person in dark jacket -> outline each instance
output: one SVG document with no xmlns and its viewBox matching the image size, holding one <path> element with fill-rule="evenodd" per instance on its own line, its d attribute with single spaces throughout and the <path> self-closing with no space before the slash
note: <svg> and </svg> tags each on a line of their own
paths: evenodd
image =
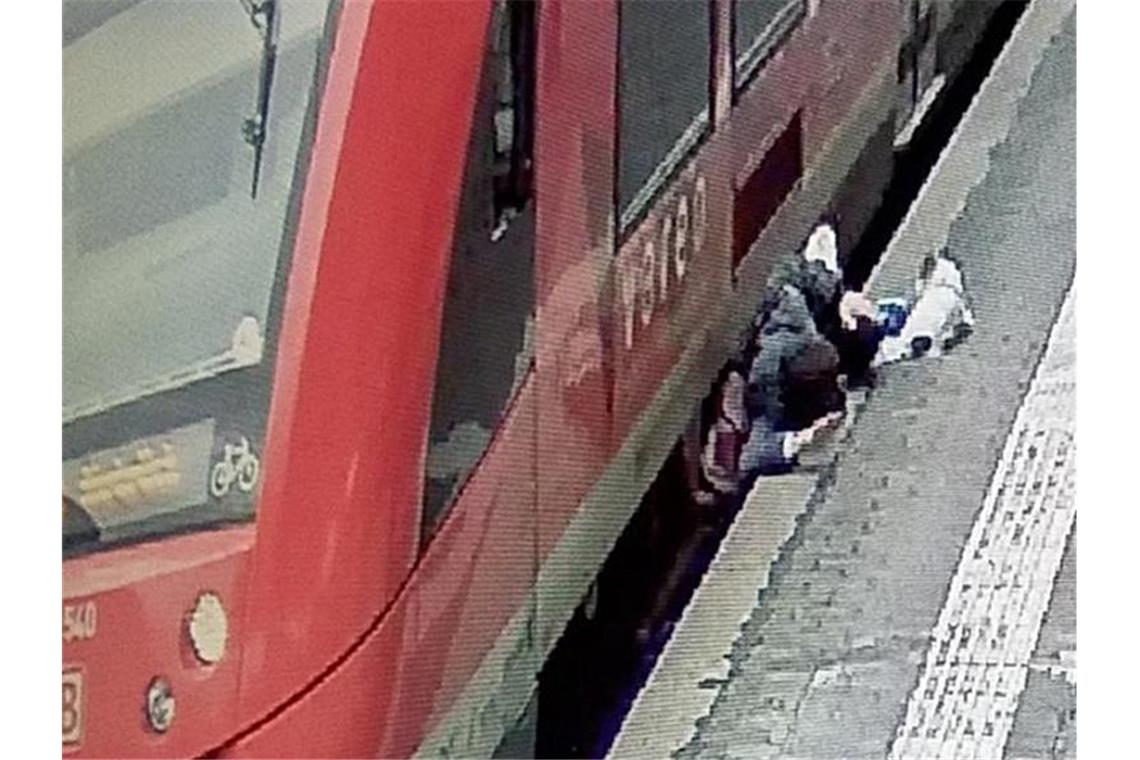
<svg viewBox="0 0 1140 760">
<path fill-rule="evenodd" d="M 845 291 L 838 266 L 835 230 L 826 224 L 815 229 L 794 269 L 778 279 L 784 284 L 768 292 L 753 328 L 754 333 L 744 357 L 748 376 L 743 398 L 749 424 L 742 448 L 733 452 L 739 457 L 739 475 L 782 472 L 794 467 L 798 451 L 820 430 L 842 415 L 846 407 L 845 353 L 862 356 L 867 337 L 855 320 L 844 321 L 843 304 L 852 300 Z M 848 362 L 859 366 L 859 360 Z"/>
<path fill-rule="evenodd" d="M 762 324 L 756 340 L 757 351 L 750 365 L 746 398 L 746 407 L 750 418 L 764 417 L 775 431 L 797 430 L 809 426 L 814 419 L 842 407 L 841 401 L 835 406 L 840 365 L 838 352 L 817 329 L 801 291 L 786 285 L 780 292 L 780 299 Z M 821 409 L 820 413 L 812 418 L 811 412 Z"/>
<path fill-rule="evenodd" d="M 846 290 L 838 260 L 837 238 L 833 226 L 825 223 L 816 227 L 803 249 L 801 259 L 789 279 L 789 283 L 803 294 L 805 303 L 811 314 L 817 330 L 836 347 L 839 354 L 842 371 L 855 386 L 869 382 L 870 367 L 878 346 L 878 331 L 873 307 L 861 294 Z"/>
<path fill-rule="evenodd" d="M 786 380 L 785 365 L 793 357 L 801 353 L 812 343 L 821 339 L 815 327 L 801 292 L 790 286 L 786 286 L 779 292 L 779 299 L 762 323 L 755 341 L 757 350 L 749 369 L 746 406 L 750 418 L 764 417 L 778 430 L 788 430 L 783 400 L 783 387 Z"/>
<path fill-rule="evenodd" d="M 790 358 L 786 363 L 783 400 L 787 426 L 793 430 L 807 429 L 819 419 L 845 409 L 846 403 L 839 354 L 835 347 L 824 340 L 809 345 L 799 354 Z"/>
<path fill-rule="evenodd" d="M 874 306 L 860 293 L 848 291 L 843 294 L 839 307 L 839 328 L 828 336 L 838 350 L 843 371 L 851 387 L 856 387 L 868 384 L 872 378 L 872 364 L 884 335 Z"/>
<path fill-rule="evenodd" d="M 780 397 L 782 418 L 774 420 L 761 416 L 751 420 L 747 438 L 739 452 L 740 463 L 739 470 L 745 479 L 751 474 L 777 474 L 790 471 L 797 464 L 799 451 L 811 442 L 816 434 L 842 416 L 847 404 L 836 349 L 824 340 L 818 340 L 808 344 L 800 353 L 785 358 L 781 372 Z"/>
<path fill-rule="evenodd" d="M 840 274 L 827 269 L 823 264 L 817 261 L 811 261 L 800 264 L 793 275 L 790 283 L 802 293 L 807 307 L 812 316 L 818 331 L 826 335 L 840 328 L 838 306 L 843 293 L 843 286 Z"/>
</svg>

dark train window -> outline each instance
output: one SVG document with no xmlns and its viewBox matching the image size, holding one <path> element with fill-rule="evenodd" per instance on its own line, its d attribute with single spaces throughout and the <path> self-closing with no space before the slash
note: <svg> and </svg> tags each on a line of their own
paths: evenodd
<svg viewBox="0 0 1140 760">
<path fill-rule="evenodd" d="M 801 112 L 797 111 L 783 131 L 768 150 L 759 165 L 734 196 L 733 269 L 737 267 L 802 176 L 803 169 L 802 146 L 802 121 Z"/>
<path fill-rule="evenodd" d="M 776 49 L 805 12 L 805 0 L 734 0 L 732 10 L 734 65 L 734 79 L 737 88 L 744 87 Z"/>
<path fill-rule="evenodd" d="M 622 229 L 639 216 L 668 177 L 708 128 L 710 75 L 711 71 L 710 9 L 708 3 L 691 0 L 624 0 L 619 7 L 619 113 L 617 194 Z"/>
<path fill-rule="evenodd" d="M 451 256 L 438 355 L 424 480 L 422 544 L 426 545 L 486 451 L 532 363 L 534 334 L 534 217 L 533 184 L 534 105 L 536 4 L 498 0 L 494 6 L 467 155 Z"/>
<path fill-rule="evenodd" d="M 536 46 L 535 25 L 536 3 L 529 0 L 510 2 L 499 1 L 495 3 L 492 27 L 492 49 L 495 70 L 494 155 L 494 207 L 499 235 L 514 216 L 521 212 L 533 195 L 534 92 L 536 68 L 535 64 Z"/>
</svg>

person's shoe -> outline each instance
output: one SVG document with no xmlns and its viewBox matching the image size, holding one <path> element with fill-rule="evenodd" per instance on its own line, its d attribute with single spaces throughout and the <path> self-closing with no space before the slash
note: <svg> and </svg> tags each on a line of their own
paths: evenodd
<svg viewBox="0 0 1140 760">
<path fill-rule="evenodd" d="M 970 323 L 962 322 L 954 326 L 951 336 L 945 341 L 944 346 L 947 351 L 964 342 L 973 332 L 973 328 Z"/>
<path fill-rule="evenodd" d="M 915 337 L 911 342 L 911 353 L 914 358 L 919 358 L 928 354 L 933 347 L 933 340 L 928 335 L 921 335 Z"/>
</svg>

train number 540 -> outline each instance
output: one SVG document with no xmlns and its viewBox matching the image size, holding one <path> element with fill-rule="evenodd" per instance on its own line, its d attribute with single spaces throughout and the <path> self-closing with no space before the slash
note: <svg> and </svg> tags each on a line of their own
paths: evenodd
<svg viewBox="0 0 1140 760">
<path fill-rule="evenodd" d="M 63 619 L 62 638 L 64 643 L 79 640 L 91 639 L 95 637 L 97 624 L 97 609 L 94 601 L 89 601 L 72 604 L 65 604 L 63 608 Z"/>
</svg>

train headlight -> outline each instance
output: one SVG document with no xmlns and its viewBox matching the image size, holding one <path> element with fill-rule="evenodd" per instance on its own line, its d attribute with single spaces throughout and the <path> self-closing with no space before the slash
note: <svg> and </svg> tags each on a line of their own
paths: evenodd
<svg viewBox="0 0 1140 760">
<path fill-rule="evenodd" d="M 196 657 L 205 664 L 215 664 L 224 656 L 228 632 L 228 623 L 226 614 L 220 598 L 215 593 L 205 592 L 198 597 L 187 624 L 189 636 Z"/>
<path fill-rule="evenodd" d="M 170 684 L 165 678 L 155 677 L 149 684 L 146 695 L 146 713 L 150 727 L 157 733 L 166 733 L 173 721 L 175 706 L 174 696 Z"/>
</svg>

